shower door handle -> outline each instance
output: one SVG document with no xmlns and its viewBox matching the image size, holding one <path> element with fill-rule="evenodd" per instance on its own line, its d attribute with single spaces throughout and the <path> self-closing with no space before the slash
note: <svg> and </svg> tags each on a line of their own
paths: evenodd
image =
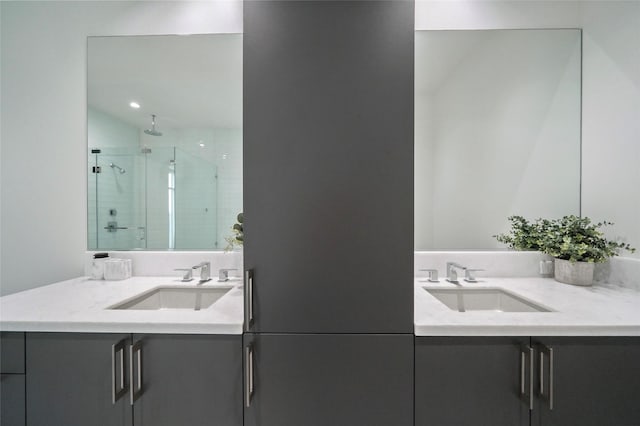
<svg viewBox="0 0 640 426">
<path fill-rule="evenodd" d="M 123 229 L 128 229 L 128 227 L 119 227 L 116 221 L 111 221 L 109 222 L 108 222 L 106 227 L 103 228 L 110 232 L 115 232 L 120 229 L 125 230 Z"/>
</svg>

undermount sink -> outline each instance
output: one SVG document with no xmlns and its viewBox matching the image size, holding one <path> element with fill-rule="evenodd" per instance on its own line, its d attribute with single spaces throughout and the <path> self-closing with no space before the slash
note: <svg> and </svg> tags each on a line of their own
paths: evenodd
<svg viewBox="0 0 640 426">
<path fill-rule="evenodd" d="M 460 312 L 479 311 L 506 312 L 552 312 L 550 309 L 526 299 L 520 296 L 500 288 L 433 288 L 423 287 L 426 291 L 452 310 Z"/>
<path fill-rule="evenodd" d="M 232 288 L 231 286 L 217 287 L 175 286 L 163 286 L 152 289 L 134 297 L 118 303 L 107 309 L 126 310 L 198 310 L 205 309 L 209 307 L 227 293 Z"/>
</svg>

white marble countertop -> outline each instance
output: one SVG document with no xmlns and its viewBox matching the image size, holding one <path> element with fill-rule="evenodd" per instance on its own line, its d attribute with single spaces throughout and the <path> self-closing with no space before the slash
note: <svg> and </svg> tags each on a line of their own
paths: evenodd
<svg viewBox="0 0 640 426">
<path fill-rule="evenodd" d="M 233 286 L 231 290 L 209 308 L 198 311 L 172 310 L 111 310 L 106 308 L 159 286 L 189 286 L 198 282 L 184 283 L 174 277 L 134 277 L 121 281 L 98 281 L 82 277 L 6 296 L 0 298 L 0 331 L 70 332 L 121 332 L 207 334 L 241 334 L 243 327 L 243 293 L 241 280 L 222 283 L 212 281 L 201 285 L 205 287 Z M 640 336 L 640 291 L 614 286 L 577 287 L 559 283 L 552 279 L 536 278 L 483 278 L 477 283 L 460 282 L 463 287 L 478 288 L 502 288 L 551 309 L 552 312 L 524 312 L 512 313 L 485 311 L 458 312 L 450 309 L 423 289 L 423 287 L 458 288 L 442 279 L 437 283 L 414 281 L 415 307 L 414 318 L 416 336 Z"/>
<path fill-rule="evenodd" d="M 504 312 L 482 311 L 458 312 L 450 309 L 426 291 L 422 287 L 454 288 L 459 287 L 441 278 L 439 283 L 414 281 L 415 325 L 415 335 L 421 336 L 640 336 L 640 291 L 621 287 L 607 286 L 580 287 L 560 283 L 551 278 L 481 278 L 478 283 L 470 283 L 460 280 L 461 286 L 471 288 L 498 287 L 554 310 L 550 312 Z"/>
<path fill-rule="evenodd" d="M 175 277 L 134 277 L 120 281 L 102 281 L 83 277 L 60 282 L 7 296 L 0 298 L 0 331 L 65 332 L 106 332 L 149 333 L 214 334 L 241 334 L 243 327 L 243 298 L 242 281 L 238 279 L 222 283 L 213 280 L 200 285 L 204 287 L 232 286 L 233 288 L 210 307 L 198 311 L 169 309 L 157 310 L 111 310 L 106 308 L 144 292 L 159 286 L 191 286 L 197 284 L 197 279 L 188 283 L 183 283 Z"/>
</svg>

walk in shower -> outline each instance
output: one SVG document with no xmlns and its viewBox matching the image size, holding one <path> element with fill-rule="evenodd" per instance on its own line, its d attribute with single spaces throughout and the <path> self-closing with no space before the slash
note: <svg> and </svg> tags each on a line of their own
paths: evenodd
<svg viewBox="0 0 640 426">
<path fill-rule="evenodd" d="M 218 225 L 221 207 L 218 198 L 218 171 L 215 165 L 175 147 L 156 147 L 136 150 L 124 148 L 94 148 L 90 150 L 88 164 L 88 245 L 90 250 L 157 249 L 213 249 L 220 248 Z"/>
</svg>

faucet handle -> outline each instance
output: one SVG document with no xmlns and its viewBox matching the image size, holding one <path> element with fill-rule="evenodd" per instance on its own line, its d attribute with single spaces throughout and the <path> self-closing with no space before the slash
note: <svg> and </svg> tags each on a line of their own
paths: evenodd
<svg viewBox="0 0 640 426">
<path fill-rule="evenodd" d="M 224 282 L 229 280 L 228 272 L 233 271 L 237 271 L 237 269 L 233 268 L 221 268 L 219 271 L 219 275 L 218 282 Z"/>
<path fill-rule="evenodd" d="M 466 269 L 465 270 L 465 281 L 468 282 L 473 283 L 478 282 L 476 276 L 475 277 L 475 272 L 482 271 L 484 271 L 484 269 L 472 269 L 468 268 Z"/>
<path fill-rule="evenodd" d="M 193 269 L 191 268 L 176 268 L 175 271 L 183 271 L 185 272 L 182 279 L 182 282 L 188 282 L 192 280 L 193 279 L 192 274 Z"/>
<path fill-rule="evenodd" d="M 419 282 L 439 282 L 438 275 L 438 270 L 436 269 L 419 269 L 419 271 L 427 272 L 430 274 L 429 275 L 428 279 L 419 280 Z"/>
</svg>

